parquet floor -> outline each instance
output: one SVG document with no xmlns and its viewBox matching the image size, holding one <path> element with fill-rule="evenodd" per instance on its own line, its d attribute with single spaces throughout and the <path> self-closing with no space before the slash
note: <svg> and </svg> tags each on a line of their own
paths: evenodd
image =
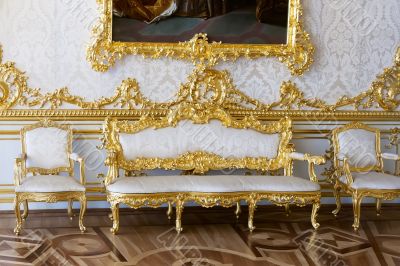
<svg viewBox="0 0 400 266">
<path fill-rule="evenodd" d="M 27 220 L 22 235 L 18 238 L 11 232 L 15 221 L 13 213 L 0 213 L 0 265 L 140 265 L 209 266 L 236 265 L 241 266 L 280 265 L 400 265 L 400 207 L 384 205 L 382 216 L 377 217 L 373 207 L 363 207 L 362 212 L 362 227 L 357 233 L 352 230 L 352 211 L 350 206 L 346 206 L 336 220 L 330 213 L 333 206 L 322 206 L 319 217 L 320 229 L 314 232 L 309 221 L 310 209 L 295 208 L 288 218 L 281 207 L 261 207 L 257 210 L 255 223 L 257 228 L 251 235 L 246 228 L 246 212 L 237 223 L 232 209 L 212 209 L 186 208 L 184 215 L 184 232 L 178 236 L 162 210 L 121 210 L 121 229 L 119 235 L 113 236 L 108 229 L 111 224 L 106 211 L 89 211 L 85 221 L 88 232 L 82 235 L 77 228 L 77 219 L 70 221 L 64 211 L 48 212 L 33 212 Z"/>
</svg>

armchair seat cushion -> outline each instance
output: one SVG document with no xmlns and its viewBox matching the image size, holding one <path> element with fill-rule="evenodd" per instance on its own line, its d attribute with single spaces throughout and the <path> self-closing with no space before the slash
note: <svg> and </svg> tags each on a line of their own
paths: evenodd
<svg viewBox="0 0 400 266">
<path fill-rule="evenodd" d="M 391 189 L 393 190 L 400 189 L 400 177 L 383 173 L 377 172 L 369 172 L 365 173 L 352 173 L 353 179 L 353 184 L 350 186 L 355 189 L 368 189 L 387 190 Z M 343 176 L 339 178 L 342 183 L 347 183 L 346 176 Z"/>
<path fill-rule="evenodd" d="M 254 191 L 263 192 L 315 192 L 321 190 L 319 185 L 306 179 L 292 176 L 250 176 L 230 175 L 208 176 L 190 176 L 192 175 L 182 176 L 157 176 L 127 177 L 118 179 L 112 184 L 107 187 L 107 191 L 116 193 L 131 194 L 145 194 L 162 193 L 185 192 L 220 193 L 239 192 L 250 192 Z"/>
<path fill-rule="evenodd" d="M 15 190 L 17 192 L 29 192 L 38 193 L 43 192 L 41 193 L 56 192 L 85 192 L 85 187 L 81 184 L 73 177 L 56 175 L 38 175 L 36 176 L 32 176 L 26 177 L 23 181 L 21 185 L 16 187 Z"/>
</svg>

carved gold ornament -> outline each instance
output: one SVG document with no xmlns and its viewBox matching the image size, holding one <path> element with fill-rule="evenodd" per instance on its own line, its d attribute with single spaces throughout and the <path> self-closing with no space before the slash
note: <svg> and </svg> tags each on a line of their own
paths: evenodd
<svg viewBox="0 0 400 266">
<path fill-rule="evenodd" d="M 87 60 L 91 63 L 94 70 L 104 72 L 108 70 L 120 59 L 128 55 L 140 55 L 150 58 L 172 57 L 176 59 L 182 59 L 191 61 L 196 65 L 200 63 L 206 63 L 210 66 L 216 65 L 219 61 L 234 60 L 240 57 L 244 57 L 252 59 L 264 56 L 269 57 L 277 57 L 279 60 L 287 65 L 292 74 L 299 75 L 308 70 L 313 61 L 314 48 L 310 40 L 309 34 L 303 29 L 301 0 L 289 0 L 288 44 L 282 45 L 258 45 L 236 44 L 224 44 L 220 42 L 214 42 L 210 43 L 206 35 L 200 33 L 195 35 L 190 41 L 178 43 L 154 43 L 132 42 L 113 42 L 112 37 L 113 0 L 97 0 L 100 12 L 100 16 L 99 23 L 93 29 L 94 40 L 87 50 Z"/>
<path fill-rule="evenodd" d="M 116 119 L 108 119 L 105 124 L 103 130 L 104 135 L 103 144 L 109 155 L 106 161 L 106 165 L 110 166 L 110 171 L 105 180 L 105 185 L 111 184 L 118 175 L 114 175 L 119 167 L 129 171 L 139 171 L 159 168 L 173 170 L 177 169 L 184 170 L 192 170 L 196 174 L 203 174 L 211 170 L 232 168 L 242 168 L 264 170 L 274 170 L 291 167 L 290 160 L 287 156 L 289 142 L 292 136 L 291 125 L 291 119 L 283 119 L 280 121 L 266 125 L 251 116 L 245 118 L 241 120 L 235 120 L 226 112 L 217 105 L 208 103 L 194 105 L 185 102 L 171 110 L 169 115 L 161 118 L 157 118 L 150 116 L 142 116 L 139 121 L 130 122 L 126 121 L 119 121 Z M 266 134 L 280 134 L 280 142 L 277 156 L 273 159 L 261 158 L 224 158 L 218 155 L 201 151 L 185 153 L 176 158 L 141 158 L 131 161 L 125 160 L 122 147 L 120 146 L 119 137 L 120 133 L 132 134 L 148 128 L 158 128 L 175 127 L 178 122 L 187 118 L 197 124 L 205 124 L 214 119 L 218 119 L 226 127 L 230 127 L 240 129 L 245 129 L 250 128 Z"/>
<path fill-rule="evenodd" d="M 70 94 L 67 88 L 61 88 L 54 92 L 42 93 L 39 88 L 29 88 L 27 75 L 17 68 L 14 62 L 0 62 L 0 117 L 26 118 L 43 116 L 103 119 L 108 116 L 121 117 L 139 117 L 146 113 L 158 116 L 165 116 L 170 108 L 184 102 L 195 104 L 207 102 L 217 104 L 227 110 L 231 115 L 238 116 L 254 115 L 263 118 L 281 118 L 289 115 L 292 119 L 305 119 L 334 118 L 358 120 L 369 119 L 383 119 L 392 120 L 399 119 L 400 115 L 396 110 L 400 104 L 400 46 L 393 66 L 384 70 L 371 85 L 367 91 L 353 97 L 342 96 L 335 104 L 328 104 L 323 100 L 315 98 L 306 98 L 301 90 L 291 81 L 283 82 L 280 88 L 280 96 L 277 101 L 270 103 L 264 103 L 245 94 L 235 86 L 229 72 L 214 69 L 205 64 L 197 65 L 187 79 L 186 83 L 181 84 L 174 99 L 168 102 L 154 102 L 143 95 L 137 81 L 131 78 L 124 80 L 111 97 L 105 97 L 92 101 L 87 101 L 82 97 Z M 69 110 L 61 109 L 64 104 L 73 105 L 85 110 Z M 11 110 L 17 106 L 39 108 L 34 110 Z M 367 112 L 373 107 L 379 108 L 384 111 Z M 341 110 L 352 105 L 352 110 Z"/>
<path fill-rule="evenodd" d="M 85 192 L 72 192 L 40 193 L 28 193 L 16 192 L 14 200 L 14 206 L 16 217 L 16 226 L 14 229 L 14 234 L 19 235 L 23 227 L 23 222 L 27 218 L 28 214 L 28 202 L 38 202 L 55 203 L 61 201 L 68 201 L 70 205 L 74 200 L 80 202 L 79 226 L 80 230 L 82 233 L 86 231 L 83 221 L 84 215 L 87 207 L 87 203 L 86 196 Z M 21 216 L 20 206 L 22 202 L 24 205 L 24 212 Z M 68 212 L 72 219 L 72 207 L 73 206 L 69 205 Z"/>
</svg>

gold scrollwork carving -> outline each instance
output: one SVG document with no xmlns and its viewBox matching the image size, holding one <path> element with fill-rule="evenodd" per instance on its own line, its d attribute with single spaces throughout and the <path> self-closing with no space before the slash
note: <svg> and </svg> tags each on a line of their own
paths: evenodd
<svg viewBox="0 0 400 266">
<path fill-rule="evenodd" d="M 103 97 L 89 102 L 82 97 L 70 94 L 67 88 L 61 88 L 54 92 L 42 93 L 40 89 L 30 88 L 27 83 L 28 78 L 25 73 L 18 69 L 13 62 L 0 62 L 0 108 L 2 116 L 22 116 L 27 117 L 57 115 L 63 116 L 96 117 L 103 118 L 109 116 L 141 116 L 149 110 L 154 114 L 162 116 L 172 107 L 185 102 L 193 105 L 202 104 L 207 102 L 221 106 L 233 115 L 251 115 L 277 117 L 289 116 L 294 118 L 299 117 L 334 117 L 358 119 L 375 117 L 396 119 L 399 115 L 396 111 L 400 103 L 399 97 L 400 93 L 400 46 L 395 57 L 394 66 L 385 69 L 372 84 L 369 90 L 353 97 L 342 96 L 335 104 L 329 104 L 320 99 L 306 98 L 303 92 L 292 81 L 283 82 L 280 89 L 280 96 L 277 101 L 270 103 L 264 103 L 247 95 L 240 90 L 236 88 L 228 72 L 214 69 L 209 67 L 205 64 L 199 64 L 189 76 L 186 82 L 180 86 L 175 98 L 168 102 L 154 102 L 143 95 L 136 80 L 130 78 L 123 81 L 112 97 Z M 9 110 L 16 106 L 35 107 L 48 110 Z M 70 104 L 85 110 L 60 110 L 64 104 Z M 365 113 L 361 110 L 369 110 L 373 107 L 378 107 L 385 111 L 379 111 Z M 353 111 L 341 109 L 353 105 Z M 117 109 L 104 109 L 112 107 Z M 304 108 L 310 109 L 305 112 Z"/>
<path fill-rule="evenodd" d="M 301 75 L 309 68 L 313 61 L 314 48 L 310 40 L 309 34 L 304 31 L 302 16 L 303 12 L 301 4 L 301 0 L 289 0 L 289 5 L 288 42 L 284 45 L 249 45 L 223 44 L 220 42 L 210 42 L 205 34 L 200 33 L 195 35 L 190 41 L 178 43 L 168 43 L 112 42 L 112 18 L 113 14 L 112 10 L 113 0 L 97 0 L 101 15 L 98 23 L 93 29 L 94 42 L 87 48 L 87 60 L 91 63 L 94 70 L 104 72 L 114 65 L 117 60 L 129 55 L 141 55 L 150 58 L 172 57 L 178 59 L 190 60 L 196 65 L 201 64 L 205 64 L 210 67 L 222 60 L 235 60 L 240 57 L 245 57 L 251 59 L 264 56 L 269 57 L 277 57 L 279 60 L 287 65 L 292 74 L 297 75 Z"/>
<path fill-rule="evenodd" d="M 108 150 L 108 156 L 106 163 L 110 168 L 109 174 L 106 177 L 105 184 L 107 185 L 113 182 L 119 167 L 132 171 L 137 171 L 160 168 L 167 169 L 193 170 L 196 174 L 202 174 L 212 169 L 243 168 L 265 170 L 275 170 L 281 168 L 287 167 L 290 160 L 286 155 L 288 151 L 289 142 L 292 136 L 291 127 L 291 120 L 286 118 L 276 122 L 265 125 L 252 116 L 248 116 L 241 120 L 234 119 L 226 112 L 217 105 L 213 105 L 208 103 L 194 105 L 189 103 L 184 102 L 173 110 L 166 116 L 159 119 L 149 116 L 143 116 L 140 120 L 133 123 L 128 121 L 119 121 L 115 119 L 107 119 L 103 129 L 104 133 L 103 146 Z M 124 159 L 122 147 L 119 142 L 119 133 L 125 133 L 132 134 L 148 128 L 159 128 L 172 127 L 176 126 L 178 122 L 185 119 L 191 119 L 193 123 L 200 124 L 208 123 L 211 119 L 218 119 L 224 126 L 242 129 L 250 128 L 268 134 L 280 134 L 280 140 L 278 153 L 275 159 L 245 157 L 247 158 L 224 158 L 218 155 L 201 151 L 197 152 L 186 153 L 176 158 L 138 158 L 132 161 Z"/>
</svg>

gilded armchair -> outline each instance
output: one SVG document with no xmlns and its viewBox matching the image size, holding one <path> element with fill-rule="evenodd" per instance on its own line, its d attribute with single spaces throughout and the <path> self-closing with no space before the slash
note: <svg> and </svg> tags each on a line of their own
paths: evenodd
<svg viewBox="0 0 400 266">
<path fill-rule="evenodd" d="M 381 203 L 382 200 L 391 200 L 400 197 L 400 177 L 384 173 L 383 168 L 383 159 L 399 161 L 400 157 L 396 154 L 381 153 L 381 142 L 379 129 L 368 127 L 367 125 L 357 122 L 353 122 L 342 127 L 334 129 L 332 133 L 334 152 L 335 182 L 334 189 L 337 207 L 332 213 L 336 216 L 341 209 L 340 192 L 342 190 L 352 195 L 354 218 L 353 229 L 358 230 L 360 223 L 360 211 L 361 203 L 364 197 L 371 197 L 376 198 L 376 205 L 377 215 L 380 215 Z"/>
<path fill-rule="evenodd" d="M 21 133 L 22 153 L 20 157 L 15 160 L 14 174 L 15 190 L 15 202 L 16 225 L 14 231 L 18 236 L 21 231 L 23 221 L 28 217 L 28 201 L 54 203 L 60 201 L 68 201 L 68 213 L 71 219 L 73 215 L 72 210 L 72 205 L 74 200 L 79 201 L 81 205 L 79 219 L 79 227 L 82 232 L 86 230 L 83 224 L 83 218 L 86 208 L 85 183 L 84 160 L 76 154 L 72 153 L 72 131 L 68 125 L 60 125 L 52 121 L 46 119 L 35 124 L 22 128 Z M 74 161 L 80 162 L 80 183 L 73 177 L 74 173 Z M 24 211 L 22 215 L 20 209 L 21 202 L 24 206 Z M 67 173 L 67 175 L 59 175 L 62 173 Z"/>
</svg>

